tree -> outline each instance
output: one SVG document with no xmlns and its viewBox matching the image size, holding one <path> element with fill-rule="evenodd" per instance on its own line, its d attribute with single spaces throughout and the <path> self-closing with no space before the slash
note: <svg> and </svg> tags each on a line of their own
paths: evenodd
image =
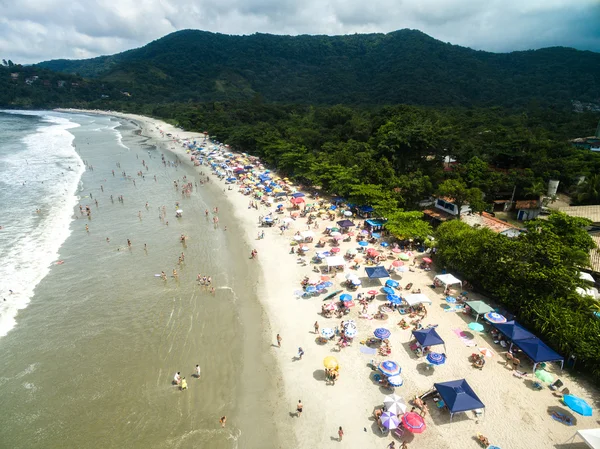
<svg viewBox="0 0 600 449">
<path fill-rule="evenodd" d="M 432 228 L 430 224 L 423 220 L 423 213 L 419 211 L 411 211 L 407 212 L 403 211 L 396 211 L 391 214 L 386 216 L 388 220 L 385 227 L 392 235 L 400 239 L 417 239 L 425 242 L 432 233 Z"/>
<path fill-rule="evenodd" d="M 600 203 L 600 175 L 594 174 L 586 179 L 582 184 L 577 187 L 575 196 L 577 204 L 596 204 Z"/>
<path fill-rule="evenodd" d="M 458 209 L 458 217 L 460 220 L 463 206 L 468 204 L 473 212 L 479 212 L 484 210 L 486 205 L 483 199 L 483 192 L 478 188 L 468 188 L 466 184 L 460 179 L 448 179 L 438 186 L 438 196 L 450 198 Z"/>
</svg>

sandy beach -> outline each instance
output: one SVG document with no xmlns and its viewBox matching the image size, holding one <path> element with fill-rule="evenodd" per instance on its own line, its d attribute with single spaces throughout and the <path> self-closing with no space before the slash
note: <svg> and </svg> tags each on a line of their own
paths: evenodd
<svg viewBox="0 0 600 449">
<path fill-rule="evenodd" d="M 239 256 L 260 267 L 256 281 L 258 294 L 267 315 L 260 324 L 273 345 L 263 348 L 275 356 L 281 377 L 273 387 L 281 387 L 285 394 L 272 411 L 272 419 L 277 426 L 282 447 L 312 448 L 345 446 L 355 448 L 385 448 L 394 440 L 398 448 L 404 440 L 410 448 L 430 447 L 456 449 L 479 447 L 477 433 L 485 435 L 493 445 L 503 448 L 577 448 L 586 446 L 577 437 L 572 445 L 567 443 L 577 430 L 598 427 L 598 418 L 574 414 L 576 425 L 569 426 L 551 418 L 552 410 L 571 414 L 547 386 L 540 390 L 533 389 L 532 365 L 524 360 L 520 368 L 529 375 L 518 379 L 511 368 L 506 366 L 506 349 L 492 342 L 489 334 L 471 331 L 467 325 L 474 320 L 461 312 L 448 312 L 442 288 L 432 289 L 433 277 L 441 271 L 434 263 L 431 271 L 422 270 L 417 265 L 429 254 L 415 252 L 407 266 L 416 258 L 416 269 L 391 277 L 403 286 L 412 283 L 412 289 L 420 289 L 431 301 L 421 325 L 437 325 L 436 330 L 445 342 L 447 362 L 430 370 L 424 358 L 418 358 L 410 348 L 412 328 L 402 329 L 398 324 L 403 317 L 397 312 L 391 313 L 387 320 L 359 318 L 360 306 L 355 307 L 343 318 L 326 318 L 321 315 L 324 294 L 305 299 L 293 293 L 300 290 L 302 278 L 318 279 L 320 275 L 313 271 L 313 263 L 302 264 L 290 250 L 295 232 L 307 230 L 307 218 L 296 218 L 282 234 L 277 226 L 261 228 L 259 218 L 275 211 L 273 207 L 261 206 L 257 209 L 248 207 L 250 198 L 239 192 L 239 186 L 233 183 L 231 191 L 207 166 L 199 166 L 198 170 L 210 176 L 212 184 L 218 185 L 222 200 L 231 204 L 247 245 L 257 250 L 258 258 L 250 261 L 249 254 L 240 252 Z M 373 417 L 374 408 L 382 406 L 384 396 L 392 392 L 372 380 L 371 360 L 377 363 L 387 359 L 395 360 L 402 368 L 403 386 L 395 388 L 395 393 L 404 398 L 410 410 L 412 399 L 431 390 L 435 382 L 466 379 L 485 405 L 484 416 L 475 416 L 474 412 L 456 413 L 451 423 L 448 411 L 437 410 L 431 399 L 427 404 L 429 411 L 424 418 L 427 428 L 420 434 L 405 433 L 401 438 L 380 432 Z M 203 134 L 183 131 L 157 119 L 111 111 L 61 111 L 109 115 L 136 122 L 141 128 L 141 133 L 177 154 L 181 160 L 193 165 L 184 142 L 205 139 Z M 347 264 L 345 270 L 331 279 L 334 285 L 328 292 L 340 290 L 353 295 L 382 287 L 386 279 L 368 281 L 363 266 L 352 271 Z M 349 346 L 341 349 L 332 341 L 322 344 L 318 342 L 313 326 L 316 320 L 321 328 L 339 328 L 340 320 L 355 319 L 359 333 Z M 560 379 L 571 392 L 596 407 L 599 395 L 596 388 L 560 369 L 560 365 L 549 363 L 547 369 L 555 379 Z M 385 357 L 363 353 L 360 349 L 378 326 L 390 329 L 391 355 Z M 340 379 L 332 386 L 325 381 L 323 358 L 334 355 L 340 365 Z M 334 221 L 318 220 L 318 228 L 310 227 L 316 237 L 304 259 L 309 263 L 315 252 L 315 243 L 324 236 L 326 226 L 331 226 L 344 217 L 336 217 Z M 468 358 L 482 347 L 492 351 L 482 371 L 473 367 Z M 358 290 L 350 292 L 342 284 L 347 273 L 356 273 L 364 281 Z M 379 293 L 367 308 L 371 318 L 385 302 L 385 295 Z M 340 255 L 358 247 L 354 236 L 349 242 L 339 241 Z M 290 217 L 291 203 L 284 200 L 285 213 L 279 218 Z M 299 399 L 304 405 L 302 416 L 296 416 L 296 405 Z M 476 293 L 468 291 L 469 300 L 485 299 Z M 344 431 L 343 441 L 338 441 L 338 429 L 341 425 Z M 300 346 L 305 351 L 301 361 L 296 357 Z M 369 244 L 386 254 L 391 253 L 377 244 Z M 281 347 L 277 347 L 276 334 L 282 335 Z M 394 259 L 388 258 L 383 264 L 387 268 Z M 469 338 L 459 338 L 458 332 L 464 332 Z M 256 237 L 263 230 L 265 234 L 263 240 Z M 357 224 L 364 220 L 351 218 Z"/>
</svg>

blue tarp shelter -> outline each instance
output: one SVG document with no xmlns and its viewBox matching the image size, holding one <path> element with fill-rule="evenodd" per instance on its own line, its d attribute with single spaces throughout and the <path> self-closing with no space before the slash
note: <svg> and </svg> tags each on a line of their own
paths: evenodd
<svg viewBox="0 0 600 449">
<path fill-rule="evenodd" d="M 512 341 L 519 340 L 534 338 L 538 338 L 534 334 L 524 328 L 518 323 L 514 320 L 504 323 L 491 323 L 499 332 Z"/>
<path fill-rule="evenodd" d="M 390 276 L 387 270 L 382 266 L 378 266 L 376 267 L 369 267 L 365 268 L 367 275 L 370 279 L 384 278 Z"/>
<path fill-rule="evenodd" d="M 438 345 L 444 345 L 444 352 L 446 351 L 445 344 L 444 340 L 440 337 L 435 328 L 426 328 L 428 329 L 415 330 L 411 332 L 415 338 L 421 346 L 426 347 Z"/>
<path fill-rule="evenodd" d="M 451 420 L 455 413 L 479 409 L 484 409 L 485 405 L 481 401 L 465 379 L 458 380 L 440 383 L 435 383 L 434 387 L 438 392 L 450 412 Z"/>
<path fill-rule="evenodd" d="M 345 219 L 347 220 L 342 220 L 337 222 L 337 224 L 341 227 L 345 228 L 354 227 L 355 225 L 352 221 Z"/>
<path fill-rule="evenodd" d="M 361 213 L 372 213 L 374 210 L 375 209 L 371 206 L 365 205 L 361 206 L 359 206 L 358 209 Z"/>
<path fill-rule="evenodd" d="M 553 350 L 537 337 L 533 338 L 520 340 L 513 340 L 513 344 L 520 348 L 534 363 L 533 366 L 534 373 L 537 365 L 537 364 L 542 362 L 559 361 L 561 362 L 561 369 L 564 364 L 564 358 Z"/>
</svg>

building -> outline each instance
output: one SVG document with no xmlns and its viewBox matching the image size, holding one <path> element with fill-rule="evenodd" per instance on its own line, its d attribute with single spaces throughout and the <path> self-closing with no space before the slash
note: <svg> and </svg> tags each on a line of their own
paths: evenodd
<svg viewBox="0 0 600 449">
<path fill-rule="evenodd" d="M 17 80 L 19 77 L 19 73 L 17 72 L 13 73 L 11 73 L 11 79 L 13 80 Z"/>
<path fill-rule="evenodd" d="M 590 251 L 590 267 L 593 272 L 600 275 L 600 232 L 590 234 L 595 243 L 598 246 Z"/>
<path fill-rule="evenodd" d="M 455 204 L 453 199 L 445 197 L 446 198 L 436 198 L 434 203 L 434 207 L 451 215 L 455 216 L 459 216 L 459 207 Z M 464 203 L 460 209 L 461 215 L 471 212 L 470 206 Z"/>
<path fill-rule="evenodd" d="M 66 81 L 62 80 L 58 80 L 60 81 L 57 81 L 57 86 L 60 88 L 64 88 L 66 84 Z"/>
<path fill-rule="evenodd" d="M 560 207 L 555 209 L 566 214 L 570 216 L 575 217 L 586 218 L 592 221 L 592 226 L 596 227 L 600 227 L 600 205 L 591 205 L 587 206 L 572 206 Z"/>
<path fill-rule="evenodd" d="M 523 200 L 521 201 L 516 201 L 515 205 L 515 209 L 517 213 L 517 219 L 521 221 L 531 220 L 536 218 L 540 215 L 541 211 L 541 202 L 538 200 Z"/>
<path fill-rule="evenodd" d="M 461 220 L 473 227 L 485 227 L 499 234 L 505 235 L 510 238 L 515 238 L 521 235 L 525 231 L 509 223 L 499 219 L 486 212 L 479 214 L 469 214 L 461 215 Z"/>
</svg>

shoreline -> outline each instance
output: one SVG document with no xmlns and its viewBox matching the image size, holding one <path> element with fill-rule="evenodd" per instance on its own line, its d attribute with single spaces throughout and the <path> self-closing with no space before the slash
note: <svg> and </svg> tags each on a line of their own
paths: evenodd
<svg viewBox="0 0 600 449">
<path fill-rule="evenodd" d="M 312 324 L 317 320 L 322 327 L 336 327 L 338 319 L 325 319 L 319 314 L 322 302 L 320 297 L 304 300 L 293 295 L 304 275 L 311 276 L 312 265 L 303 266 L 296 263 L 296 256 L 287 254 L 293 232 L 306 230 L 305 221 L 298 219 L 284 236 L 275 228 L 265 229 L 258 226 L 258 215 L 266 215 L 267 207 L 261 205 L 258 210 L 248 208 L 249 197 L 239 194 L 236 184 L 233 190 L 221 192 L 231 208 L 246 245 L 258 250 L 256 292 L 265 316 L 261 323 L 263 338 L 272 345 L 264 349 L 277 360 L 276 387 L 284 393 L 274 405 L 273 415 L 283 447 L 327 447 L 337 445 L 337 427 L 343 426 L 345 433 L 344 444 L 354 447 L 385 447 L 394 437 L 381 435 L 371 417 L 373 408 L 380 404 L 386 392 L 369 380 L 368 361 L 382 357 L 359 353 L 359 340 L 368 339 L 377 321 L 358 320 L 359 334 L 352 346 L 338 353 L 330 342 L 323 346 L 315 346 Z M 581 424 L 574 427 L 561 426 L 549 417 L 546 408 L 558 405 L 557 399 L 545 392 L 534 392 L 504 368 L 501 348 L 493 345 L 482 335 L 474 335 L 475 347 L 468 347 L 451 332 L 466 327 L 465 318 L 455 313 L 443 313 L 441 294 L 428 288 L 435 272 L 404 272 L 404 284 L 408 280 L 433 299 L 427 322 L 438 324 L 448 347 L 449 362 L 444 366 L 427 372 L 406 348 L 411 336 L 409 330 L 400 330 L 394 317 L 383 325 L 392 331 L 393 357 L 403 368 L 404 386 L 395 390 L 408 402 L 417 393 L 428 391 L 434 382 L 466 377 L 486 405 L 486 420 L 457 419 L 450 425 L 446 414 L 433 409 L 426 420 L 428 428 L 424 434 L 410 435 L 410 447 L 463 448 L 473 444 L 472 437 L 479 432 L 488 436 L 491 442 L 502 447 L 518 447 L 526 441 L 532 449 L 539 449 L 562 443 L 577 430 L 596 425 L 593 418 L 578 417 Z M 204 139 L 204 134 L 183 131 L 157 119 L 137 115 L 106 111 L 59 109 L 59 112 L 106 115 L 135 122 L 141 127 L 143 136 L 151 139 L 175 154 L 184 162 L 191 164 L 190 158 L 177 139 Z M 577 379 L 552 367 L 551 372 L 569 385 L 571 391 L 593 403 L 594 389 L 585 385 L 584 379 Z M 334 387 L 325 385 L 322 361 L 326 355 L 334 355 L 341 363 L 341 379 Z M 490 347 L 496 352 L 483 373 L 472 369 L 466 359 L 478 347 Z M 198 167 L 211 179 L 211 188 L 222 188 L 222 184 L 207 166 Z M 293 417 L 296 402 L 301 399 L 306 411 L 301 418 Z M 283 335 L 282 348 L 272 347 L 276 333 Z M 293 360 L 300 345 L 306 354 L 299 362 Z M 255 238 L 259 229 L 264 229 L 266 237 L 260 241 Z M 321 227 L 314 232 L 318 236 L 330 222 L 321 221 Z M 157 127 L 174 137 L 161 139 Z M 351 243 L 342 245 L 342 251 L 355 245 Z M 471 299 L 486 299 L 474 293 Z M 374 300 L 374 306 L 384 304 L 378 300 Z M 356 318 L 354 308 L 350 318 Z M 241 258 L 249 255 L 242 251 Z"/>
</svg>

